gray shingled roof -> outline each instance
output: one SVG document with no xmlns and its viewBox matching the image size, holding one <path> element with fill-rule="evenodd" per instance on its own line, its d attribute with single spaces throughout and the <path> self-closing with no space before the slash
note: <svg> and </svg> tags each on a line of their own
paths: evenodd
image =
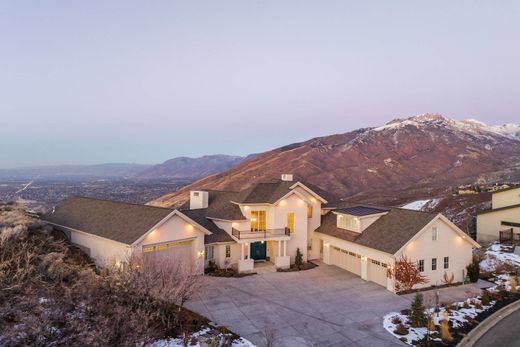
<svg viewBox="0 0 520 347">
<path fill-rule="evenodd" d="M 172 209 L 136 204 L 82 197 L 71 197 L 63 201 L 56 206 L 54 210 L 42 216 L 42 219 L 49 222 L 95 235 L 130 245 L 138 239 L 173 211 Z"/>
<path fill-rule="evenodd" d="M 355 216 L 366 216 L 390 211 L 387 209 L 378 208 L 363 206 L 355 206 L 353 207 L 343 208 L 339 208 L 335 210 L 335 211 Z"/>
<path fill-rule="evenodd" d="M 361 233 L 346 230 L 338 228 L 336 222 L 337 215 L 332 212 L 322 216 L 321 226 L 315 231 L 328 235 L 342 239 L 392 254 L 394 254 L 403 246 L 418 232 L 422 229 L 437 216 L 437 214 L 399 208 L 389 208 L 389 212 L 378 219 Z"/>
<path fill-rule="evenodd" d="M 284 196 L 290 191 L 290 187 L 296 183 L 291 181 L 280 181 L 275 182 L 271 183 L 259 183 L 255 184 L 249 188 L 242 191 L 236 196 L 234 202 L 242 204 L 267 203 L 274 203 Z"/>
<path fill-rule="evenodd" d="M 186 209 L 188 210 L 180 210 L 180 212 L 199 224 L 208 230 L 213 234 L 209 235 L 205 235 L 205 244 L 208 244 L 220 242 L 234 242 L 231 236 L 225 231 L 220 228 L 212 221 L 206 217 L 207 213 L 207 209 L 196 209 L 192 210 Z"/>
<path fill-rule="evenodd" d="M 238 220 L 236 221 L 247 220 L 242 213 L 239 206 L 231 202 L 236 196 L 239 192 L 221 191 L 216 191 L 208 190 L 209 195 L 208 198 L 208 208 L 204 210 L 206 211 L 206 217 L 211 218 L 227 220 Z M 189 200 L 178 209 L 184 211 L 189 210 L 190 204 Z"/>
</svg>

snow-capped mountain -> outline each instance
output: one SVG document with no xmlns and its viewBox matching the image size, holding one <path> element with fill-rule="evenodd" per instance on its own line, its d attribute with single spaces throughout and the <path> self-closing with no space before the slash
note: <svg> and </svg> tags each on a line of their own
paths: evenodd
<svg viewBox="0 0 520 347">
<path fill-rule="evenodd" d="M 366 202 L 398 204 L 428 197 L 447 190 L 452 186 L 477 182 L 491 182 L 499 180 L 520 180 L 520 126 L 511 124 L 500 126 L 488 125 L 475 120 L 458 121 L 433 114 L 425 114 L 404 119 L 396 119 L 381 127 L 360 129 L 346 133 L 320 137 L 289 145 L 263 153 L 234 167 L 228 171 L 198 181 L 172 194 L 164 196 L 153 202 L 158 205 L 169 206 L 176 205 L 186 199 L 188 191 L 194 189 L 243 189 L 254 182 L 278 179 L 282 173 L 293 173 L 297 178 L 306 180 L 342 198 L 362 200 Z"/>
<path fill-rule="evenodd" d="M 458 131 L 477 136 L 485 136 L 490 135 L 492 136 L 499 135 L 515 139 L 520 139 L 520 125 L 516 124 L 492 125 L 487 125 L 486 123 L 473 119 L 468 119 L 460 121 L 447 118 L 437 114 L 425 114 L 403 119 L 397 119 L 390 122 L 383 126 L 371 129 L 375 131 L 379 131 L 393 129 L 401 129 L 407 126 L 418 127 L 444 127 L 453 131 Z"/>
</svg>

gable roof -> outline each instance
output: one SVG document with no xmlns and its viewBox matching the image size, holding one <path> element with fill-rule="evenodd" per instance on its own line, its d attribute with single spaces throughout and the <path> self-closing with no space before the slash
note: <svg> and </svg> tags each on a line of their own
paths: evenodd
<svg viewBox="0 0 520 347">
<path fill-rule="evenodd" d="M 437 216 L 438 214 L 399 208 L 389 208 L 388 213 L 380 217 L 361 233 L 345 230 L 337 227 L 336 216 L 333 212 L 322 216 L 321 226 L 315 231 L 362 245 L 367 247 L 376 249 L 390 254 L 394 254 L 421 230 Z"/>
<path fill-rule="evenodd" d="M 289 181 L 277 180 L 279 181 L 271 182 L 257 183 L 237 194 L 232 201 L 239 204 L 274 204 L 284 197 L 299 185 L 312 192 L 318 197 L 327 201 L 331 201 L 324 195 L 330 196 L 330 194 L 311 184 L 300 181 Z"/>
<path fill-rule="evenodd" d="M 208 230 L 213 234 L 209 235 L 205 235 L 204 243 L 207 244 L 225 242 L 235 242 L 231 236 L 227 232 L 220 228 L 212 221 L 206 217 L 208 209 L 196 209 L 192 210 L 186 209 L 188 210 L 180 210 L 179 212 L 185 215 L 189 218 L 196 222 Z"/>
<path fill-rule="evenodd" d="M 169 215 L 175 211 L 171 209 L 114 201 L 83 197 L 73 197 L 65 199 L 61 202 L 52 210 L 42 216 L 42 219 L 52 224 L 81 231 L 129 245 L 133 243 Z"/>
</svg>

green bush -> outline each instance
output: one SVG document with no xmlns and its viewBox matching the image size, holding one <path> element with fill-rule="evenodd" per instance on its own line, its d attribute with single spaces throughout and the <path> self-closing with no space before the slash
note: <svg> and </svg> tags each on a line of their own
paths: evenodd
<svg viewBox="0 0 520 347">
<path fill-rule="evenodd" d="M 301 269 L 303 262 L 303 255 L 298 247 L 296 251 L 295 264 L 299 271 Z"/>
<path fill-rule="evenodd" d="M 424 327 L 426 324 L 426 317 L 424 313 L 423 296 L 420 292 L 417 292 L 411 305 L 411 312 L 409 318 L 410 325 L 413 327 Z"/>
<path fill-rule="evenodd" d="M 468 264 L 466 268 L 468 276 L 469 277 L 471 282 L 477 282 L 479 278 L 480 272 L 479 262 L 474 260 L 472 263 Z"/>
</svg>

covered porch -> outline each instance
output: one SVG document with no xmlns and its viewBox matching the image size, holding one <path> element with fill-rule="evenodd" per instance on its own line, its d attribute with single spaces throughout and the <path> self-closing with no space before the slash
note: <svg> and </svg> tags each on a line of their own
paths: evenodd
<svg viewBox="0 0 520 347">
<path fill-rule="evenodd" d="M 278 239 L 276 240 L 240 240 L 238 241 L 240 248 L 240 257 L 238 263 L 238 272 L 241 273 L 255 271 L 255 263 L 258 264 L 269 262 L 273 264 L 275 268 L 290 268 L 290 257 L 287 253 L 287 245 L 288 239 Z"/>
</svg>

